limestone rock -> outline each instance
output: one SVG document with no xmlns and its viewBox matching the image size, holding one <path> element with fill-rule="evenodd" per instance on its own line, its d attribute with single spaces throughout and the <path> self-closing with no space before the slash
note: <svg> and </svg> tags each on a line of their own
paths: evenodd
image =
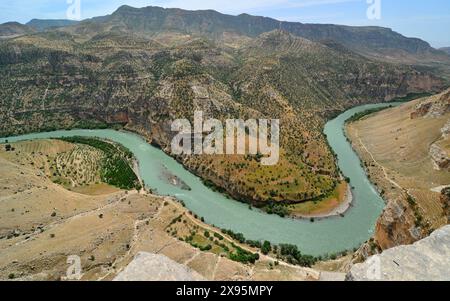
<svg viewBox="0 0 450 301">
<path fill-rule="evenodd" d="M 163 255 L 144 252 L 140 252 L 135 257 L 131 263 L 120 273 L 117 276 L 113 281 L 198 281 L 205 280 L 201 275 L 187 267 L 176 262 Z"/>
<path fill-rule="evenodd" d="M 444 149 L 437 143 L 435 143 L 431 145 L 430 150 L 429 152 L 432 159 L 433 164 L 436 170 L 442 170 L 449 169 L 450 167 L 450 157 L 446 149 Z"/>
<path fill-rule="evenodd" d="M 394 281 L 425 281 L 429 280 L 438 281 L 450 281 L 450 224 L 434 232 L 431 236 L 417 242 L 412 245 L 396 247 L 385 251 L 381 254 L 370 257 L 366 262 L 359 264 L 355 264 L 347 275 L 345 280 L 356 281 L 375 281 L 379 280 Z"/>
</svg>

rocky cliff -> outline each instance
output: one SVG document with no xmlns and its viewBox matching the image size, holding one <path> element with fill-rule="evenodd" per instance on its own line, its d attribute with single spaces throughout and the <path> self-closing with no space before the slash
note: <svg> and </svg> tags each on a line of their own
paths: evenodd
<svg viewBox="0 0 450 301">
<path fill-rule="evenodd" d="M 135 257 L 133 261 L 121 272 L 114 278 L 114 281 L 200 281 L 205 279 L 195 271 L 163 255 L 140 252 Z"/>
<path fill-rule="evenodd" d="M 450 281 L 450 226 L 446 226 L 434 232 L 430 236 L 411 245 L 396 247 L 385 251 L 381 254 L 370 257 L 366 262 L 354 265 L 345 278 L 350 281 Z"/>
<path fill-rule="evenodd" d="M 361 260 L 375 253 L 400 245 L 410 244 L 427 236 L 434 230 L 445 225 L 448 221 L 445 204 L 445 194 L 440 191 L 450 183 L 450 175 L 448 171 L 450 147 L 448 137 L 448 132 L 450 112 L 450 91 L 446 90 L 438 94 L 428 97 L 421 98 L 369 116 L 349 125 L 349 132 L 355 147 L 362 159 L 370 178 L 386 201 L 386 205 L 381 216 L 378 220 L 373 238 L 367 243 L 363 245 L 357 254 L 357 258 Z"/>
</svg>

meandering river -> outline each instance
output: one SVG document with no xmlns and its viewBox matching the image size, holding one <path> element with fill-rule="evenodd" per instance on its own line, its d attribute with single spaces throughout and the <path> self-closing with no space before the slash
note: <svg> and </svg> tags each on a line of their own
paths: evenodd
<svg viewBox="0 0 450 301">
<path fill-rule="evenodd" d="M 26 140 L 77 136 L 98 137 L 112 140 L 125 146 L 134 154 L 138 161 L 141 177 L 154 192 L 160 195 L 173 196 L 183 201 L 188 209 L 203 217 L 207 223 L 220 227 L 243 233 L 247 239 L 256 240 L 268 240 L 275 244 L 288 243 L 297 245 L 304 254 L 321 255 L 352 249 L 359 246 L 369 238 L 373 233 L 376 221 L 380 215 L 384 206 L 384 202 L 370 182 L 360 164 L 360 160 L 346 139 L 344 132 L 345 121 L 356 113 L 375 108 L 384 107 L 391 104 L 378 104 L 361 106 L 348 110 L 326 124 L 325 131 L 330 145 L 338 157 L 338 163 L 344 175 L 350 178 L 354 197 L 353 206 L 347 212 L 344 217 L 336 217 L 314 221 L 289 219 L 267 214 L 256 209 L 250 210 L 247 205 L 227 198 L 205 186 L 200 179 L 183 168 L 180 164 L 160 150 L 150 145 L 142 138 L 135 134 L 111 130 L 80 130 L 45 132 L 5 138 L 0 139 L 0 142 L 14 142 Z M 184 190 L 162 175 L 168 171 L 173 174 L 190 187 L 190 191 Z"/>
</svg>

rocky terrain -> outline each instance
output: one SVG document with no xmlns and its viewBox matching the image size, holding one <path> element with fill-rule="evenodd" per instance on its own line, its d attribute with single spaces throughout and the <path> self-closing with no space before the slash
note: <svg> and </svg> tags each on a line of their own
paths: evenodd
<svg viewBox="0 0 450 301">
<path fill-rule="evenodd" d="M 191 269 L 176 262 L 163 255 L 154 254 L 141 252 L 137 254 L 133 260 L 122 272 L 118 274 L 114 281 L 205 281 L 206 279 L 201 276 L 196 272 Z"/>
<path fill-rule="evenodd" d="M 370 177 L 387 202 L 386 207 L 378 221 L 374 237 L 359 252 L 364 258 L 368 255 L 400 245 L 412 243 L 427 236 L 433 231 L 448 223 L 448 212 L 443 189 L 450 184 L 450 175 L 447 164 L 449 148 L 447 129 L 450 116 L 449 103 L 450 90 L 432 96 L 420 99 L 371 115 L 349 125 L 347 130 L 354 147 L 361 157 Z"/>
<path fill-rule="evenodd" d="M 81 272 L 77 280 L 111 280 L 117 277 L 130 279 L 130 273 L 136 277 L 136 262 L 128 266 L 135 258 L 150 269 L 158 269 L 161 277 L 182 277 L 182 273 L 174 275 L 174 265 L 178 270 L 191 271 L 197 279 L 220 280 L 318 280 L 321 276 L 320 271 L 287 264 L 263 254 L 255 263 L 244 263 L 228 258 L 230 252 L 236 252 L 239 245 L 250 253 L 259 252 L 240 243 L 219 230 L 205 224 L 173 199 L 154 196 L 144 192 L 116 190 L 112 191 L 97 187 L 79 192 L 70 191 L 53 181 L 33 162 L 22 161 L 9 151 L 0 149 L 0 177 L 2 185 L 0 192 L 0 280 L 67 280 L 67 272 L 74 262 L 69 259 L 74 257 L 80 258 Z M 76 147 L 65 142 L 52 141 L 53 147 L 46 141 L 33 141 L 12 145 L 14 152 L 24 155 L 28 149 L 39 147 L 43 157 Z M 89 173 L 89 160 L 81 160 L 77 166 L 79 173 Z M 195 232 L 191 241 L 180 239 L 186 235 L 191 235 L 189 231 Z M 148 273 L 141 273 L 139 277 L 147 279 Z M 226 253 L 218 244 L 229 247 Z M 140 257 L 141 252 L 155 255 Z M 215 247 L 206 248 L 209 243 Z M 67 166 L 72 171 L 74 166 Z"/>
<path fill-rule="evenodd" d="M 322 133 L 322 127 L 328 118 L 351 106 L 363 103 L 387 101 L 414 93 L 438 91 L 445 83 L 432 69 L 391 63 L 368 57 L 361 44 L 371 36 L 384 36 L 390 47 L 399 47 L 413 56 L 425 54 L 437 60 L 445 60 L 441 52 L 437 52 L 420 40 L 405 38 L 387 29 L 375 28 L 358 29 L 339 26 L 315 26 L 296 23 L 279 23 L 274 20 L 244 15 L 234 17 L 212 12 L 193 12 L 155 8 L 134 9 L 129 7 L 122 7 L 111 15 L 57 28 L 52 27 L 34 34 L 25 34 L 0 42 L 1 109 L 0 116 L 4 121 L 0 126 L 0 135 L 76 127 L 90 128 L 112 126 L 123 126 L 144 136 L 170 154 L 170 141 L 175 133 L 170 131 L 170 121 L 179 118 L 192 119 L 194 110 L 202 110 L 207 118 L 279 118 L 281 122 L 281 159 L 277 166 L 265 167 L 255 158 L 244 156 L 204 156 L 176 157 L 186 167 L 212 185 L 237 199 L 265 208 L 268 203 L 294 204 L 325 199 L 336 193 L 341 180 L 332 154 Z M 373 38 L 366 46 L 378 52 L 381 46 Z M 290 208 L 276 208 L 281 215 Z"/>
<path fill-rule="evenodd" d="M 205 224 L 196 216 L 172 198 L 154 196 L 145 192 L 109 190 L 96 186 L 80 191 L 70 191 L 55 182 L 44 163 L 51 163 L 54 157 L 74 158 L 74 164 L 67 164 L 64 170 L 66 175 L 72 175 L 72 171 L 77 170 L 76 179 L 88 179 L 89 175 L 96 174 L 89 156 L 79 154 L 88 152 L 92 155 L 99 151 L 82 144 L 78 145 L 58 140 L 39 140 L 10 144 L 9 150 L 0 149 L 0 177 L 3 186 L 0 191 L 0 279 L 19 280 L 61 280 L 70 279 L 93 280 L 309 280 L 327 280 L 342 281 L 346 275 L 342 272 L 351 269 L 348 279 L 355 280 L 361 279 L 364 269 L 357 266 L 351 268 L 352 255 L 329 261 L 316 263 L 312 269 L 284 263 L 274 252 L 266 255 L 255 248 L 244 244 L 220 230 Z M 442 277 L 441 269 L 445 269 L 446 243 L 435 239 L 437 232 L 432 237 L 436 245 L 444 244 L 444 248 L 420 248 L 415 258 L 433 264 L 442 259 L 440 270 L 418 274 L 415 279 L 422 277 Z M 403 260 L 399 254 L 395 262 L 406 265 L 401 275 L 393 273 L 392 279 L 409 280 L 418 267 Z M 67 272 L 74 262 L 70 259 L 75 256 L 80 259 L 81 273 L 78 278 L 67 278 Z M 259 259 L 254 262 L 240 262 L 244 257 L 230 257 L 230 251 L 236 254 L 258 254 Z M 450 201 L 448 189 L 444 189 L 441 199 L 444 208 L 448 211 Z M 428 244 L 426 239 L 420 246 Z"/>
<path fill-rule="evenodd" d="M 354 281 L 450 281 L 450 226 L 446 226 L 434 232 L 428 237 L 412 245 L 396 247 L 383 252 L 382 254 L 371 257 L 364 263 L 354 265 L 346 277 L 347 280 Z"/>
</svg>

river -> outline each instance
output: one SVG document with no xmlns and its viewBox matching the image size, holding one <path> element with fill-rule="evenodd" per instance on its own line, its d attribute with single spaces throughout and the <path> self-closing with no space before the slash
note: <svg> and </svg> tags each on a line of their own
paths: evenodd
<svg viewBox="0 0 450 301">
<path fill-rule="evenodd" d="M 383 210 L 384 202 L 370 182 L 360 164 L 360 160 L 346 139 L 344 132 L 345 121 L 356 113 L 370 109 L 391 105 L 389 104 L 377 104 L 356 107 L 345 112 L 327 123 L 324 131 L 327 136 L 330 145 L 338 157 L 338 163 L 344 175 L 351 179 L 352 191 L 354 196 L 353 205 L 347 212 L 344 217 L 334 217 L 313 222 L 306 220 L 298 220 L 269 215 L 257 209 L 250 210 L 247 205 L 227 198 L 205 186 L 200 179 L 183 168 L 183 166 L 162 151 L 152 146 L 141 137 L 131 133 L 112 130 L 80 130 L 45 132 L 5 138 L 0 139 L 0 142 L 14 142 L 26 140 L 77 136 L 98 137 L 111 140 L 126 146 L 135 156 L 139 163 L 140 174 L 147 186 L 153 190 L 156 194 L 173 196 L 183 201 L 188 209 L 205 219 L 208 224 L 242 233 L 247 239 L 256 240 L 267 240 L 275 244 L 286 243 L 297 245 L 303 253 L 318 256 L 352 249 L 359 246 L 372 236 L 377 219 Z M 190 187 L 190 191 L 183 189 L 162 175 L 168 171 L 173 174 Z"/>
</svg>

